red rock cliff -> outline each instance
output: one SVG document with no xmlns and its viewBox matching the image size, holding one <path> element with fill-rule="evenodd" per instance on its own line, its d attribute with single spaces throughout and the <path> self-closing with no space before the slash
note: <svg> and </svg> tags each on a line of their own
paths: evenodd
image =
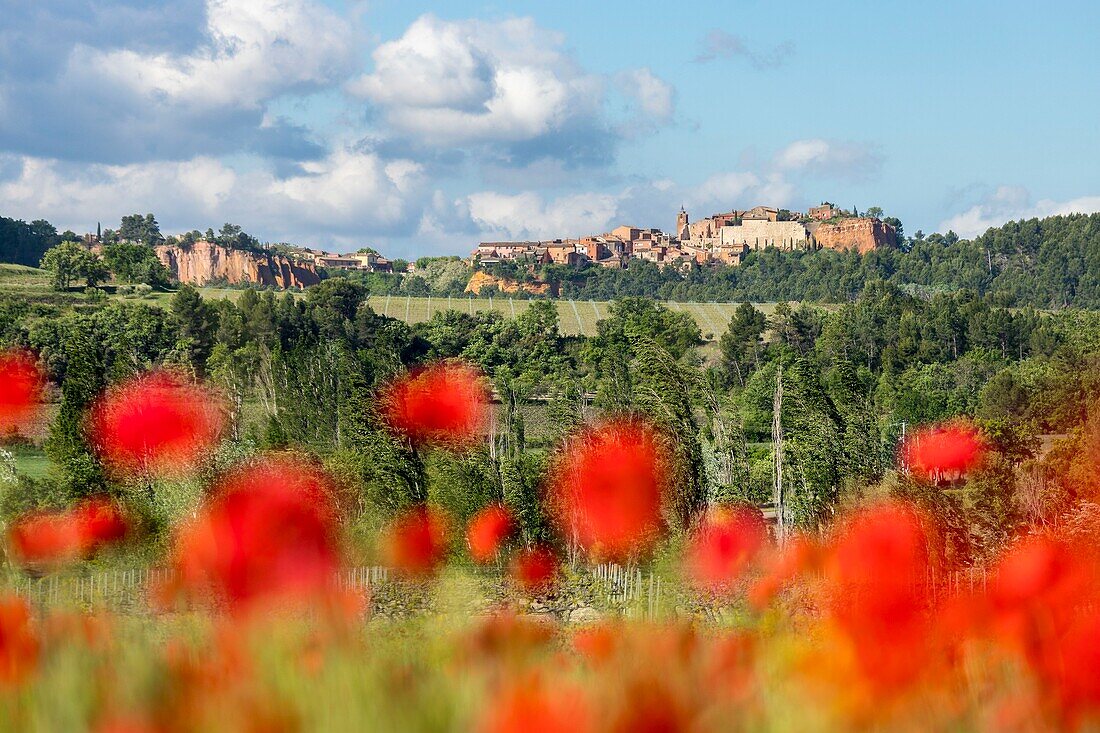
<svg viewBox="0 0 1100 733">
<path fill-rule="evenodd" d="M 296 260 L 279 254 L 234 250 L 212 242 L 200 241 L 187 246 L 173 245 L 161 245 L 156 247 L 156 253 L 173 278 L 180 282 L 200 286 L 216 281 L 231 284 L 250 284 L 283 288 L 297 287 L 302 288 L 319 283 L 320 278 L 312 262 Z"/>
<path fill-rule="evenodd" d="M 810 227 L 811 234 L 817 245 L 823 248 L 837 250 L 855 249 L 862 254 L 875 249 L 893 244 L 895 240 L 895 228 L 877 219 L 865 217 L 843 219 L 834 224 L 822 224 Z"/>
</svg>

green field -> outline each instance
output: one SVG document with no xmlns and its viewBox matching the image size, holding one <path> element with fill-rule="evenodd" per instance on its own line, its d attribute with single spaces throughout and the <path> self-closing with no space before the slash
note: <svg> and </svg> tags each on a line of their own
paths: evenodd
<svg viewBox="0 0 1100 733">
<path fill-rule="evenodd" d="M 531 301 L 505 297 L 495 298 L 437 296 L 429 297 L 416 297 L 400 295 L 378 295 L 369 297 L 369 303 L 378 313 L 414 324 L 429 320 L 433 314 L 450 309 L 471 313 L 479 311 L 495 311 L 507 317 L 515 317 L 527 309 Z M 0 267 L 0 291 L 45 300 L 78 302 L 86 297 L 79 289 L 60 294 L 51 290 L 49 276 L 44 270 L 3 263 Z M 609 304 L 603 301 L 561 299 L 556 301 L 561 331 L 568 335 L 596 335 L 596 322 L 607 317 Z M 672 301 L 666 303 L 671 310 L 686 312 L 696 321 L 706 341 L 714 341 L 725 331 L 736 308 L 736 303 L 683 303 Z M 211 287 L 198 289 L 204 297 L 212 299 L 226 298 L 235 301 L 243 293 L 242 289 Z M 128 297 L 111 294 L 111 298 L 137 300 L 157 304 L 167 304 L 172 292 L 153 292 L 143 298 Z M 756 307 L 768 315 L 774 311 L 775 303 L 759 303 Z"/>
<path fill-rule="evenodd" d="M 471 313 L 478 311 L 495 311 L 507 317 L 514 317 L 524 312 L 532 301 L 507 298 L 443 297 L 382 296 L 371 296 L 369 303 L 378 313 L 412 323 L 419 323 L 430 319 L 433 314 L 450 309 Z M 561 331 L 568 335 L 597 335 L 596 322 L 608 316 L 608 302 L 600 301 L 562 299 L 555 301 L 558 311 Z M 724 332 L 737 307 L 736 303 L 681 303 L 672 301 L 665 304 L 672 310 L 686 312 L 695 320 L 707 340 L 714 340 Z M 774 302 L 755 305 L 767 315 L 774 311 Z"/>
</svg>

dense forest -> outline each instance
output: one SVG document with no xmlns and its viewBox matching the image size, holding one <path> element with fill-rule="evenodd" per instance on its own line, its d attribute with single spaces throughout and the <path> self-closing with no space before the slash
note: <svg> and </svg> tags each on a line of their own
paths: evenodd
<svg viewBox="0 0 1100 733">
<path fill-rule="evenodd" d="M 353 487 L 360 521 L 374 529 L 401 508 L 428 498 L 461 519 L 491 498 L 513 505 L 528 539 L 544 539 L 546 525 L 538 490 L 554 446 L 575 426 L 599 414 L 641 414 L 662 428 L 675 466 L 678 503 L 690 509 L 714 501 L 766 502 L 771 498 L 775 468 L 773 441 L 778 424 L 784 437 L 782 468 L 792 520 L 803 527 L 821 526 L 846 502 L 883 492 L 917 498 L 945 517 L 956 558 L 979 559 L 994 551 L 1026 522 L 1053 521 L 1094 495 L 1100 446 L 1100 317 L 1072 309 L 1051 315 L 994 306 L 971 290 L 917 299 L 889 282 L 873 281 L 839 310 L 781 304 L 770 318 L 743 304 L 716 345 L 705 345 L 691 318 L 646 298 L 617 299 L 595 337 L 564 337 L 552 303 L 537 303 L 514 320 L 492 313 L 443 312 L 416 326 L 380 316 L 366 304 L 367 289 L 340 278 L 309 289 L 304 297 L 246 290 L 237 300 L 204 301 L 195 290 L 182 286 L 167 309 L 136 301 L 82 301 L 74 307 L 0 297 L 0 345 L 30 348 L 47 369 L 58 411 L 44 445 L 55 469 L 47 478 L 26 478 L 4 494 L 3 511 L 8 516 L 35 506 L 59 505 L 99 491 L 122 492 L 144 508 L 150 526 L 167 526 L 188 503 L 184 484 L 119 485 L 104 471 L 82 430 L 83 415 L 104 388 L 157 365 L 172 365 L 219 387 L 234 407 L 234 428 L 209 470 L 264 448 L 290 448 L 314 455 Z M 474 364 L 490 378 L 499 405 L 492 439 L 456 457 L 417 451 L 382 428 L 375 391 L 395 376 L 419 365 L 453 357 Z M 990 443 L 990 459 L 976 472 L 944 487 L 909 481 L 896 463 L 898 440 L 906 430 L 959 416 L 979 424 Z M 1043 452 L 1038 435 L 1062 434 L 1054 449 Z M 544 417 L 535 431 L 532 408 Z"/>
</svg>

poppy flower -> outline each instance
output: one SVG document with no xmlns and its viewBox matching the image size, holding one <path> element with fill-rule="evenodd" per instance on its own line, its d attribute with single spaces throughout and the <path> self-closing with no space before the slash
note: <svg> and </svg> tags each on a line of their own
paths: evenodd
<svg viewBox="0 0 1100 733">
<path fill-rule="evenodd" d="M 622 559 L 651 548 L 663 528 L 662 507 L 666 493 L 666 468 L 655 430 L 638 420 L 619 419 L 586 429 L 567 442 L 551 485 L 555 517 L 563 532 L 596 559 Z"/>
<path fill-rule="evenodd" d="M 482 376 L 473 368 L 464 364 L 445 362 L 415 370 L 396 380 L 383 391 L 384 416 L 391 429 L 417 446 L 429 444 L 456 447 L 475 441 L 481 433 L 488 414 L 488 397 Z"/>
<path fill-rule="evenodd" d="M 39 569 L 54 568 L 89 556 L 102 547 L 123 539 L 130 529 L 129 521 L 115 503 L 105 498 L 93 498 L 80 503 L 72 509 L 54 512 L 34 512 L 16 520 L 9 529 L 8 537 L 13 556 L 23 567 Z"/>
<path fill-rule="evenodd" d="M 449 543 L 449 528 L 447 519 L 441 512 L 424 505 L 419 505 L 407 511 L 395 519 L 389 527 L 383 540 L 385 555 L 390 565 L 406 575 L 415 576 L 429 575 L 444 561 Z"/>
<path fill-rule="evenodd" d="M 216 488 L 211 500 L 199 510 L 198 516 L 181 530 L 175 541 L 171 562 L 177 578 L 167 590 L 227 602 L 235 609 L 246 610 L 266 601 L 300 603 L 315 600 L 331 587 L 340 559 L 336 529 L 337 517 L 328 480 L 321 472 L 287 457 L 269 456 L 229 474 Z"/>
<path fill-rule="evenodd" d="M 0 686 L 15 686 L 26 680 L 37 668 L 40 644 L 32 623 L 31 611 L 26 601 L 18 596 L 0 597 Z"/>
<path fill-rule="evenodd" d="M 41 401 L 45 380 L 32 355 L 22 350 L 9 350 L 0 353 L 0 433 L 6 433 L 23 429 L 34 415 Z"/>
<path fill-rule="evenodd" d="M 483 564 L 489 562 L 497 557 L 503 543 L 514 528 L 514 521 L 510 512 L 502 506 L 495 504 L 484 508 L 471 518 L 467 528 L 467 541 L 471 556 L 476 562 Z"/>
<path fill-rule="evenodd" d="M 929 639 L 930 628 L 926 590 L 927 546 L 916 512 L 907 506 L 895 503 L 884 503 L 858 512 L 841 525 L 841 530 L 832 547 L 826 566 L 829 611 L 833 620 L 850 641 L 866 682 L 882 693 L 896 693 L 907 689 L 930 665 L 935 653 Z"/>
<path fill-rule="evenodd" d="M 687 551 L 687 567 L 692 580 L 697 588 L 713 591 L 725 588 L 738 579 L 752 558 L 764 543 L 766 536 L 766 530 L 761 513 L 747 507 L 713 507 L 707 514 L 691 537 Z"/>
<path fill-rule="evenodd" d="M 510 575 L 519 588 L 528 593 L 537 593 L 545 591 L 552 585 L 557 574 L 558 562 L 553 552 L 546 548 L 537 547 L 520 550 L 512 559 L 510 567 Z"/>
<path fill-rule="evenodd" d="M 964 475 L 979 464 L 985 454 L 985 444 L 979 431 L 974 427 L 965 423 L 959 422 L 918 430 L 908 436 L 902 448 L 903 464 L 916 476 L 938 483 L 945 480 L 954 480 Z"/>
<path fill-rule="evenodd" d="M 225 418 L 220 402 L 205 388 L 171 372 L 153 371 L 127 381 L 110 390 L 92 409 L 89 424 L 92 442 L 103 461 L 118 472 L 131 474 L 149 471 L 156 473 L 187 468 L 206 451 L 215 445 L 223 430 Z"/>
<path fill-rule="evenodd" d="M 561 684 L 550 686 L 538 676 L 532 676 L 512 682 L 490 702 L 479 727 L 480 733 L 590 733 L 593 729 L 591 714 L 581 691 Z"/>
</svg>

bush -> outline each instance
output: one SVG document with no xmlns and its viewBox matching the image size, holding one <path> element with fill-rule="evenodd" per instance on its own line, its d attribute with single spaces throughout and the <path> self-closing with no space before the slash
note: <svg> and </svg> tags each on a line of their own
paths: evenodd
<svg viewBox="0 0 1100 733">
<path fill-rule="evenodd" d="M 116 294 L 125 297 L 131 297 L 133 293 L 133 286 L 129 284 L 121 284 L 116 287 Z"/>
<path fill-rule="evenodd" d="M 152 293 L 153 289 L 150 285 L 143 283 L 134 286 L 134 294 L 140 298 L 147 298 Z"/>
</svg>

